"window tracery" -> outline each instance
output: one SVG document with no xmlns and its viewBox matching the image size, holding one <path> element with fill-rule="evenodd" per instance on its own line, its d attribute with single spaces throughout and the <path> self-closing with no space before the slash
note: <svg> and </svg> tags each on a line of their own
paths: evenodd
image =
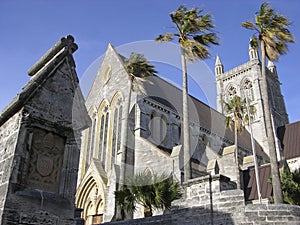
<svg viewBox="0 0 300 225">
<path fill-rule="evenodd" d="M 167 127 L 167 120 L 165 116 L 163 114 L 160 118 L 160 141 L 162 145 L 166 146 L 167 144 L 168 137 L 166 136 L 168 136 Z"/>
<path fill-rule="evenodd" d="M 228 94 L 231 99 L 234 95 L 238 94 L 237 93 L 236 88 L 234 86 L 230 86 L 228 90 Z"/>
<path fill-rule="evenodd" d="M 252 81 L 247 78 L 246 78 L 241 86 L 242 88 L 242 97 L 245 98 L 247 96 L 250 101 L 253 101 L 254 99 L 254 94 Z"/>
<path fill-rule="evenodd" d="M 108 104 L 105 104 L 100 107 L 100 113 L 101 111 L 100 118 L 101 118 L 100 121 L 99 128 L 100 126 L 99 133 L 99 142 L 98 153 L 97 155 L 99 160 L 102 161 L 103 168 L 105 168 L 106 158 L 107 147 L 108 137 L 109 131 L 108 133 L 109 123 L 109 108 Z"/>
<path fill-rule="evenodd" d="M 112 135 L 112 143 L 111 162 L 111 166 L 115 163 L 116 153 L 119 151 L 120 147 L 121 136 L 122 122 L 122 107 L 121 102 L 122 104 L 122 99 L 123 98 L 119 97 L 116 102 L 115 106 L 114 107 L 113 123 L 112 128 L 113 126 Z"/>
<path fill-rule="evenodd" d="M 226 89 L 225 96 L 225 101 L 228 102 L 237 94 L 237 89 L 233 84 L 229 84 Z"/>
</svg>

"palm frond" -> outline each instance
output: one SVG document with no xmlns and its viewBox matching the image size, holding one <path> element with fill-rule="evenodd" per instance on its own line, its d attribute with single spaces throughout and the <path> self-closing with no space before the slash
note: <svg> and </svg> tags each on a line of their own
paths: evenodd
<svg viewBox="0 0 300 225">
<path fill-rule="evenodd" d="M 247 29 L 259 31 L 259 39 L 265 42 L 265 50 L 267 58 L 272 61 L 277 61 L 282 54 L 286 54 L 288 52 L 288 48 L 287 43 L 294 43 L 294 37 L 290 31 L 289 31 L 288 27 L 291 23 L 287 17 L 283 15 L 276 13 L 274 9 L 270 7 L 270 5 L 265 2 L 261 6 L 259 11 L 255 13 L 255 23 L 248 21 L 241 24 Z"/>
<path fill-rule="evenodd" d="M 254 23 L 250 21 L 245 21 L 247 22 L 242 22 L 242 26 L 247 29 L 254 30 L 258 29 L 257 28 Z"/>
<path fill-rule="evenodd" d="M 124 62 L 124 66 L 128 73 L 132 75 L 134 77 L 146 77 L 151 76 L 156 74 L 158 72 L 154 69 L 155 67 L 155 66 L 149 63 L 147 59 L 141 54 L 137 53 L 131 53 L 129 58 L 125 59 Z"/>
<path fill-rule="evenodd" d="M 185 53 L 187 60 L 192 61 L 192 62 L 197 60 L 200 59 L 204 59 L 209 57 L 210 55 L 210 54 L 207 47 L 193 40 L 188 39 L 188 40 L 185 41 L 181 43 L 185 51 Z"/>
<path fill-rule="evenodd" d="M 209 46 L 213 44 L 216 45 L 220 44 L 219 43 L 217 39 L 217 35 L 214 33 L 206 33 L 208 34 L 197 35 L 193 37 L 194 40 L 200 44 L 207 46 Z"/>
<path fill-rule="evenodd" d="M 252 36 L 250 40 L 250 45 L 252 48 L 257 49 L 258 47 L 258 38 L 256 36 Z"/>
<path fill-rule="evenodd" d="M 170 33 L 166 33 L 165 35 L 160 34 L 155 40 L 155 41 L 168 42 L 173 40 L 175 35 L 175 34 Z"/>
<path fill-rule="evenodd" d="M 152 208 L 163 209 L 169 209 L 171 206 L 171 202 L 181 197 L 181 188 L 179 183 L 173 180 L 173 178 L 164 174 L 159 175 L 151 173 L 147 171 L 147 172 L 138 173 L 132 177 L 126 179 L 126 185 L 123 186 L 120 191 L 115 192 L 116 201 L 120 208 L 123 215 L 127 210 L 132 212 L 136 209 L 135 206 L 136 204 L 140 204 L 146 208 L 150 209 L 151 212 Z"/>
<path fill-rule="evenodd" d="M 154 40 L 159 41 L 171 41 L 177 37 L 180 45 L 183 49 L 186 56 L 187 60 L 191 61 L 195 61 L 199 59 L 204 59 L 210 57 L 210 54 L 207 47 L 211 45 L 215 45 L 219 44 L 217 36 L 213 29 L 215 27 L 213 23 L 211 14 L 207 13 L 203 15 L 203 10 L 197 8 L 187 9 L 183 4 L 174 12 L 170 12 L 171 21 L 174 23 L 178 33 L 167 33 L 164 35 L 160 35 Z"/>
<path fill-rule="evenodd" d="M 233 124 L 233 120 L 232 117 L 228 116 L 225 118 L 225 126 L 229 128 L 230 128 L 231 131 L 233 127 L 232 128 Z"/>
</svg>

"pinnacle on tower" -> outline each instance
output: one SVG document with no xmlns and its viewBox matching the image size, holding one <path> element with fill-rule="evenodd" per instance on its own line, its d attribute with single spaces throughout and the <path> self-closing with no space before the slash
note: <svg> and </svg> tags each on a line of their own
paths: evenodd
<svg viewBox="0 0 300 225">
<path fill-rule="evenodd" d="M 251 42 L 252 42 L 252 38 L 250 38 L 249 47 L 249 55 L 250 61 L 254 60 L 258 60 L 259 59 L 258 55 L 258 51 L 257 48 L 252 47 Z"/>
<path fill-rule="evenodd" d="M 218 55 L 216 56 L 215 69 L 215 74 L 218 75 L 223 74 L 224 72 L 224 68 L 222 63 Z"/>
<path fill-rule="evenodd" d="M 271 61 L 269 59 L 268 62 L 268 66 L 267 66 L 269 69 L 274 68 L 276 68 L 275 64 Z"/>
<path fill-rule="evenodd" d="M 275 65 L 272 61 L 268 60 L 268 64 L 267 67 L 269 70 L 270 71 L 276 76 L 277 76 L 277 70 Z"/>
</svg>

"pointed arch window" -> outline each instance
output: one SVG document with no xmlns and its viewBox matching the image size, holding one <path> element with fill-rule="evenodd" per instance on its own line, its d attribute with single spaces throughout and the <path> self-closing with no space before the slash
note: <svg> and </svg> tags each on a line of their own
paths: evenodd
<svg viewBox="0 0 300 225">
<path fill-rule="evenodd" d="M 237 90 L 235 86 L 231 85 L 230 85 L 227 91 L 227 95 L 229 101 L 231 99 L 237 94 Z"/>
<path fill-rule="evenodd" d="M 155 141 L 153 142 L 157 144 L 159 143 L 160 135 L 160 131 L 159 133 L 160 126 L 158 122 L 159 122 L 159 118 L 157 117 L 157 113 L 154 111 L 152 111 L 150 117 L 150 128 L 152 140 Z"/>
<path fill-rule="evenodd" d="M 103 158 L 102 165 L 103 163 L 103 168 L 105 168 L 106 162 L 107 145 L 108 137 L 108 132 L 109 116 L 109 112 L 106 113 L 105 124 L 104 130 L 103 145 Z"/>
<path fill-rule="evenodd" d="M 109 108 L 107 104 L 103 109 L 100 122 L 99 142 L 98 160 L 102 161 L 102 164 L 105 169 L 106 155 L 107 150 L 108 132 L 109 118 L 109 114 L 108 110 Z"/>
<path fill-rule="evenodd" d="M 241 86 L 242 88 L 242 97 L 245 98 L 247 96 L 250 101 L 253 101 L 254 99 L 254 94 L 252 81 L 247 78 L 246 78 Z"/>
<path fill-rule="evenodd" d="M 104 125 L 105 117 L 103 114 L 101 117 L 100 131 L 99 144 L 98 160 L 99 159 L 101 160 L 102 159 L 103 143 L 104 129 Z"/>
<path fill-rule="evenodd" d="M 119 98 L 115 106 L 113 118 L 113 128 L 112 133 L 113 131 L 112 141 L 111 166 L 115 163 L 116 154 L 119 150 L 120 148 L 121 134 L 121 130 L 122 114 L 122 108 L 121 104 L 122 100 L 123 99 Z"/>
<path fill-rule="evenodd" d="M 119 109 L 117 108 L 114 109 L 113 124 L 113 128 L 112 133 L 113 131 L 112 142 L 112 161 L 111 165 L 113 165 L 116 151 L 117 138 L 118 124 L 118 114 Z"/>
<path fill-rule="evenodd" d="M 167 144 L 167 138 L 168 140 L 167 134 L 168 136 L 167 127 L 167 120 L 165 116 L 163 114 L 160 119 L 160 140 L 162 144 L 162 145 L 166 146 Z"/>
<path fill-rule="evenodd" d="M 181 126 L 182 128 L 181 123 L 178 127 L 178 143 L 181 143 Z"/>
</svg>

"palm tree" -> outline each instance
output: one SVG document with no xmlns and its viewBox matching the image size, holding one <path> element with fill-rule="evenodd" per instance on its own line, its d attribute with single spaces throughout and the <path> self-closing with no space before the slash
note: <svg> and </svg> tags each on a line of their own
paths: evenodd
<svg viewBox="0 0 300 225">
<path fill-rule="evenodd" d="M 174 181 L 172 177 L 164 175 L 165 174 L 160 175 L 154 174 L 153 176 L 150 172 L 146 172 L 136 174 L 136 175 L 130 178 L 127 178 L 126 185 L 122 186 L 121 190 L 115 192 L 116 201 L 121 210 L 122 219 L 125 219 L 126 211 L 130 212 L 134 212 L 136 208 L 137 203 L 141 205 L 146 209 L 143 216 L 148 217 L 153 215 L 153 209 L 170 209 L 172 201 L 181 197 L 181 190 L 179 182 Z"/>
<path fill-rule="evenodd" d="M 282 188 L 283 190 L 284 202 L 288 204 L 296 205 L 300 205 L 300 170 L 298 169 L 292 172 L 288 169 L 289 170 L 284 171 L 281 177 Z"/>
<path fill-rule="evenodd" d="M 122 152 L 120 180 L 120 184 L 123 185 L 126 174 L 125 169 L 126 171 L 126 160 L 128 137 L 128 122 L 131 98 L 132 91 L 140 92 L 141 93 L 145 93 L 142 83 L 146 81 L 145 78 L 156 74 L 158 72 L 154 69 L 154 65 L 150 64 L 145 57 L 141 54 L 135 53 L 131 53 L 130 57 L 124 60 L 124 67 L 128 74 L 129 78 L 129 82 L 128 97 L 127 102 L 125 106 L 125 110 L 124 121 L 125 126 L 123 126 L 123 134 L 121 143 L 122 143 L 120 151 Z"/>
<path fill-rule="evenodd" d="M 237 187 L 239 190 L 241 186 L 240 183 L 239 166 L 238 155 L 238 133 L 239 133 L 243 130 L 244 126 L 244 125 L 249 123 L 249 117 L 255 114 L 255 109 L 253 105 L 250 106 L 249 109 L 251 115 L 249 115 L 248 116 L 246 99 L 242 100 L 239 96 L 235 95 L 229 102 L 225 103 L 225 111 L 228 116 L 225 119 L 225 123 L 226 127 L 230 127 L 232 130 L 232 125 L 234 125 L 235 143 L 235 161 L 237 165 Z"/>
<path fill-rule="evenodd" d="M 171 12 L 170 15 L 172 21 L 175 25 L 174 29 L 177 31 L 174 33 L 167 33 L 164 35 L 160 35 L 154 40 L 159 41 L 171 41 L 175 38 L 177 39 L 180 46 L 181 54 L 182 69 L 183 81 L 183 138 L 184 164 L 184 182 L 191 178 L 191 169 L 190 160 L 191 156 L 190 149 L 189 113 L 188 108 L 188 87 L 187 74 L 186 61 L 195 61 L 199 59 L 204 59 L 209 57 L 210 55 L 208 48 L 211 44 L 217 45 L 218 43 L 216 34 L 213 31 L 214 25 L 212 22 L 212 18 L 210 14 L 202 14 L 202 11 L 197 8 L 187 9 L 185 6 L 181 5 L 175 12 Z"/>
<path fill-rule="evenodd" d="M 115 192 L 115 196 L 116 202 L 120 210 L 121 215 L 121 219 L 124 220 L 126 216 L 126 212 L 133 213 L 135 210 L 136 209 L 134 200 L 134 196 L 133 194 L 127 185 L 123 185 L 120 190 L 116 191 Z"/>
<path fill-rule="evenodd" d="M 283 15 L 277 13 L 270 7 L 268 3 L 263 3 L 260 8 L 260 11 L 255 13 L 255 22 L 249 21 L 242 23 L 242 26 L 248 29 L 257 31 L 258 37 L 253 38 L 251 43 L 254 48 L 260 46 L 262 61 L 262 82 L 263 104 L 265 115 L 266 130 L 268 142 L 271 167 L 272 184 L 273 188 L 274 202 L 277 204 L 283 203 L 283 199 L 279 173 L 277 155 L 276 157 L 275 140 L 272 126 L 270 104 L 268 94 L 268 87 L 266 71 L 266 58 L 271 61 L 277 61 L 282 54 L 286 54 L 288 50 L 287 43 L 294 43 L 294 37 L 288 28 L 290 24 L 289 19 Z"/>
</svg>

